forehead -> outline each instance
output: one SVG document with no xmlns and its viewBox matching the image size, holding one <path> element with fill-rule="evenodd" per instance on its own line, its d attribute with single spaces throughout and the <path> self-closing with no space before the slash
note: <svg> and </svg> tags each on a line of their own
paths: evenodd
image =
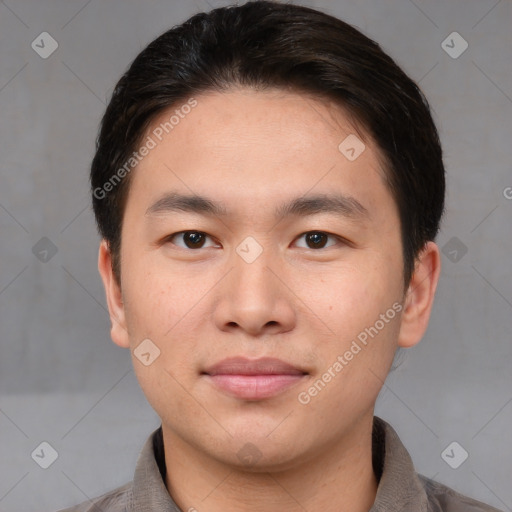
<svg viewBox="0 0 512 512">
<path fill-rule="evenodd" d="M 205 144 L 215 142 L 215 146 L 219 149 L 223 146 L 230 150 L 234 148 L 246 149 L 257 142 L 256 138 L 278 148 L 279 152 L 272 155 L 287 154 L 287 149 L 293 149 L 296 153 L 306 152 L 310 153 L 313 145 L 318 147 L 320 142 L 337 151 L 340 137 L 352 135 L 370 145 L 371 152 L 377 149 L 370 137 L 355 126 L 348 111 L 341 105 L 329 99 L 317 97 L 312 94 L 273 88 L 258 91 L 249 87 L 232 87 L 225 91 L 206 91 L 192 98 L 185 98 L 161 113 L 151 123 L 146 134 L 154 137 L 159 142 L 166 142 L 161 139 L 170 140 L 171 133 L 176 141 Z M 285 140 L 294 144 L 280 145 Z M 188 107 L 194 102 L 193 108 Z"/>
<path fill-rule="evenodd" d="M 177 103 L 154 118 L 144 137 L 153 141 L 154 147 L 139 163 L 132 177 L 131 188 L 153 199 L 166 187 L 217 198 L 224 203 L 236 201 L 248 203 L 258 198 L 281 203 L 288 190 L 291 198 L 308 192 L 327 193 L 335 189 L 354 197 L 360 195 L 362 202 L 370 189 L 384 189 L 385 177 L 378 150 L 370 137 L 356 129 L 345 111 L 334 103 L 305 94 L 274 89 L 262 91 L 246 88 L 238 88 L 223 92 L 205 92 Z"/>
</svg>

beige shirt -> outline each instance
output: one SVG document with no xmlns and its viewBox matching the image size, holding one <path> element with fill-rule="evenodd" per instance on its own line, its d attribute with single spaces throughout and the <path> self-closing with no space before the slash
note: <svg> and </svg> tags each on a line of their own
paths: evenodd
<svg viewBox="0 0 512 512">
<path fill-rule="evenodd" d="M 374 416 L 372 439 L 373 467 L 379 483 L 375 500 L 370 512 L 502 512 L 495 508 L 460 494 L 441 484 L 416 473 L 411 458 L 395 431 L 386 421 Z M 61 512 L 182 512 L 172 499 L 165 486 L 165 461 L 161 426 L 149 436 L 138 458 L 133 481 L 106 494 Z"/>
</svg>

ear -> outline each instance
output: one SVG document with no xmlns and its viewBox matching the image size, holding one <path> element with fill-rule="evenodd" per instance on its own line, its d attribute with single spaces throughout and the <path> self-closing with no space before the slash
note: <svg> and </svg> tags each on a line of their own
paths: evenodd
<svg viewBox="0 0 512 512">
<path fill-rule="evenodd" d="M 415 269 L 407 291 L 401 321 L 400 331 L 398 339 L 398 346 L 406 348 L 410 348 L 419 342 L 427 329 L 436 290 L 440 274 L 441 262 L 440 254 L 438 246 L 434 242 L 428 241 L 416 259 Z"/>
<path fill-rule="evenodd" d="M 111 328 L 111 337 L 114 342 L 121 347 L 126 348 L 130 346 L 128 334 L 126 327 L 124 303 L 122 297 L 121 289 L 113 273 L 111 253 L 107 242 L 104 238 L 100 244 L 98 260 L 98 269 L 102 279 L 105 289 L 108 308 L 112 325 Z"/>
</svg>

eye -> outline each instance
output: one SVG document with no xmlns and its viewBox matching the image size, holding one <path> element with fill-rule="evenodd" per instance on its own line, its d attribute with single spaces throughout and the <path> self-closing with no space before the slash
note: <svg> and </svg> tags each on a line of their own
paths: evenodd
<svg viewBox="0 0 512 512">
<path fill-rule="evenodd" d="M 307 246 L 304 248 L 321 249 L 326 247 L 326 240 L 329 238 L 340 240 L 340 238 L 325 232 L 319 231 L 310 231 L 300 235 L 299 239 L 305 237 L 306 242 Z M 334 243 L 327 247 L 337 244 Z"/>
<path fill-rule="evenodd" d="M 199 231 L 183 231 L 172 234 L 165 238 L 165 243 L 172 243 L 172 244 L 185 249 L 201 249 L 207 247 L 212 247 L 215 245 L 205 246 L 205 240 L 208 239 L 213 240 L 210 236 L 203 232 Z M 322 249 L 336 245 L 336 240 L 341 242 L 340 238 L 332 234 L 320 231 L 312 231 L 301 234 L 298 239 L 304 238 L 307 245 L 301 248 L 318 249 Z M 326 245 L 327 241 L 330 238 L 335 241 L 329 245 Z M 182 241 L 182 244 L 174 242 L 175 239 Z"/>
<path fill-rule="evenodd" d="M 207 234 L 199 231 L 181 231 L 183 232 L 178 232 L 171 235 L 165 239 L 165 242 L 170 242 L 179 247 L 187 249 L 200 249 L 205 247 L 204 245 L 205 239 L 210 238 Z M 173 242 L 175 238 L 183 240 L 184 246 Z"/>
</svg>

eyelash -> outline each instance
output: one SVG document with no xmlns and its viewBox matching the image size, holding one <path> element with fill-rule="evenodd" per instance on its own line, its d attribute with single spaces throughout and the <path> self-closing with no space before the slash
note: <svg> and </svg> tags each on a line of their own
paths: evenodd
<svg viewBox="0 0 512 512">
<path fill-rule="evenodd" d="M 201 234 L 211 239 L 213 238 L 206 233 L 201 231 L 187 230 L 174 233 L 166 237 L 163 241 L 165 243 L 172 243 L 175 245 L 172 241 L 176 236 L 181 235 L 188 233 Z M 325 235 L 330 238 L 336 239 L 341 243 L 348 243 L 340 237 L 331 233 L 317 230 L 313 230 L 302 233 L 298 238 L 304 237 L 305 235 L 312 234 L 320 234 Z M 336 245 L 334 244 L 326 247 L 317 248 L 303 247 L 302 248 L 310 249 L 316 251 L 327 249 Z M 193 251 L 206 248 L 204 247 L 200 247 L 195 249 L 187 247 L 183 247 L 177 246 L 182 249 L 189 250 Z"/>
</svg>

